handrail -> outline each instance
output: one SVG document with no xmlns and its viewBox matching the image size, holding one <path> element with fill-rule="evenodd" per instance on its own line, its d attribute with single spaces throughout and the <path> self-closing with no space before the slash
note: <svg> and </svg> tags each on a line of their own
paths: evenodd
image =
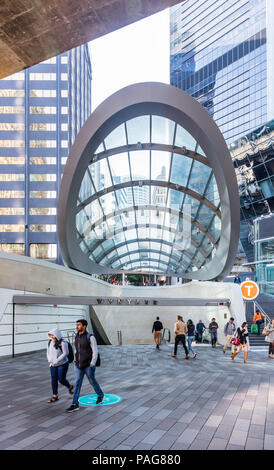
<svg viewBox="0 0 274 470">
<path fill-rule="evenodd" d="M 264 320 L 265 325 L 267 321 L 269 323 L 271 322 L 271 318 L 268 315 L 259 304 L 255 299 L 253 302 L 254 306 L 256 306 L 260 311 L 262 313 L 265 315 Z"/>
</svg>

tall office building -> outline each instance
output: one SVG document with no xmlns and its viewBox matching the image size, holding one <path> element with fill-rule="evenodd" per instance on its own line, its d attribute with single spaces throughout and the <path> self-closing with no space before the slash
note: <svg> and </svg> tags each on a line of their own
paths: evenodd
<svg viewBox="0 0 274 470">
<path fill-rule="evenodd" d="M 170 51 L 170 74 L 171 84 L 184 90 L 198 100 L 207 110 L 219 127 L 226 141 L 232 156 L 238 180 L 241 206 L 241 242 L 240 249 L 243 248 L 249 262 L 254 261 L 254 247 L 252 243 L 253 222 L 256 218 L 270 213 L 274 210 L 273 151 L 274 147 L 273 134 L 274 100 L 273 84 L 274 78 L 274 2 L 269 0 L 187 0 L 171 8 L 170 23 L 171 46 Z"/>
<path fill-rule="evenodd" d="M 0 250 L 50 260 L 58 263 L 62 262 L 58 246 L 56 221 L 57 205 L 60 183 L 70 147 L 81 127 L 91 112 L 91 65 L 88 45 L 84 45 L 4 79 L 0 80 L 0 233 Z"/>
</svg>

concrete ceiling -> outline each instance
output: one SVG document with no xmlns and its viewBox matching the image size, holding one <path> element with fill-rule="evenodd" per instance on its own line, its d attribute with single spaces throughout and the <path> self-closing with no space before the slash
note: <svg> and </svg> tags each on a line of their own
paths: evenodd
<svg viewBox="0 0 274 470">
<path fill-rule="evenodd" d="M 52 57 L 132 23 L 178 3 L 178 0 L 46 0 L 0 0 L 0 79 Z"/>
</svg>

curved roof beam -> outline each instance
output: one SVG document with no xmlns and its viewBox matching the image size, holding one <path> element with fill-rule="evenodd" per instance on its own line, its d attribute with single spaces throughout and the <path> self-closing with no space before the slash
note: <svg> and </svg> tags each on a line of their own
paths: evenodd
<svg viewBox="0 0 274 470">
<path fill-rule="evenodd" d="M 149 186 L 158 186 L 176 190 L 180 192 L 184 193 L 204 204 L 210 209 L 221 219 L 221 213 L 219 209 L 211 202 L 207 199 L 198 193 L 184 186 L 166 181 L 154 180 L 146 179 L 148 180 L 142 179 L 144 180 L 135 180 L 117 184 L 107 187 L 102 190 L 95 193 L 85 200 L 80 203 L 75 209 L 76 214 L 78 213 L 85 207 L 95 200 L 107 194 L 120 189 L 131 187 L 148 185 Z"/>
<path fill-rule="evenodd" d="M 116 269 L 122 269 L 125 265 L 130 264 L 137 263 L 135 262 L 140 262 L 140 265 L 142 261 L 149 262 L 155 262 L 159 265 L 161 264 L 166 266 L 170 266 L 170 262 L 168 263 L 164 261 L 160 260 L 162 261 L 152 258 L 148 258 L 144 260 L 137 259 L 132 261 L 129 261 L 122 264 L 117 268 L 113 268 Z M 144 266 L 139 266 L 142 268 L 147 269 L 153 269 L 153 267 L 152 266 L 148 266 L 144 267 Z M 197 268 L 200 268 L 198 267 L 200 266 L 196 265 Z"/>
<path fill-rule="evenodd" d="M 118 154 L 132 151 L 147 150 L 157 150 L 166 152 L 175 153 L 198 161 L 204 164 L 210 168 L 210 163 L 206 157 L 200 154 L 190 150 L 186 148 L 171 145 L 155 143 L 142 143 L 140 144 L 130 144 L 118 147 L 112 148 L 94 155 L 91 159 L 90 164 L 94 163 L 104 158 Z"/>
<path fill-rule="evenodd" d="M 174 243 L 168 242 L 165 240 L 158 239 L 154 239 L 150 238 L 149 240 L 147 239 L 142 239 L 125 241 L 118 244 L 113 247 L 112 247 L 97 258 L 96 257 L 96 262 L 100 263 L 101 261 L 113 251 L 114 251 L 119 248 L 129 244 L 140 242 L 164 243 L 165 242 L 170 246 L 174 247 Z M 200 250 L 205 259 L 209 256 L 210 253 L 208 254 L 207 255 L 203 248 L 199 247 L 198 243 L 193 240 L 192 239 L 192 244 L 198 249 L 200 248 Z M 184 250 L 183 254 L 188 254 Z M 150 248 L 149 250 L 145 250 L 148 251 L 152 251 Z M 179 262 L 179 260 L 176 261 Z M 162 231 L 162 226 L 161 229 Z"/>
<path fill-rule="evenodd" d="M 145 224 L 136 224 L 124 227 L 122 227 L 106 234 L 107 235 L 103 238 L 98 240 L 91 250 L 90 248 L 88 253 L 91 254 L 102 244 L 107 240 L 120 233 L 132 230 L 138 228 L 147 228 L 148 224 L 144 223 Z M 174 233 L 180 233 L 175 231 L 173 232 L 167 228 L 162 226 L 161 225 L 159 229 L 159 226 L 155 224 L 151 224 L 148 228 L 155 228 L 161 230 L 165 230 Z M 169 244 L 174 247 L 174 243 L 168 242 L 165 240 L 159 239 L 159 243 Z M 204 255 L 205 259 L 209 256 L 205 254 L 200 250 L 198 250 Z M 135 239 L 133 241 L 138 243 L 139 239 Z M 80 239 L 84 239 L 80 234 L 79 236 Z M 187 254 L 187 248 L 184 252 L 184 254 Z M 149 241 L 152 239 L 147 239 L 144 241 Z M 208 232 L 208 236 L 212 236 Z M 125 243 L 129 243 L 129 241 L 125 241 Z M 194 245 L 196 249 L 197 247 L 196 246 Z M 87 242 L 86 245 L 88 246 Z M 189 254 L 188 257 L 190 256 Z"/>
<path fill-rule="evenodd" d="M 127 206 L 121 209 L 113 211 L 103 216 L 95 222 L 90 225 L 89 231 L 97 228 L 95 227 L 103 223 L 103 222 L 116 216 L 119 216 L 126 212 L 139 211 L 146 210 L 163 212 L 171 214 L 190 221 L 192 225 L 195 225 L 201 231 L 208 236 L 206 228 L 202 226 L 199 222 L 196 221 L 187 214 L 182 212 L 165 206 L 160 206 L 154 205 L 148 204 L 150 205 L 145 205 Z M 211 238 L 209 237 L 211 242 L 215 245 L 216 243 L 213 237 Z"/>
<path fill-rule="evenodd" d="M 191 218 L 186 214 L 183 216 L 192 223 L 191 224 L 197 227 L 202 233 L 208 237 L 210 241 L 216 249 L 216 245 L 217 241 L 214 238 L 203 225 Z M 86 234 L 90 232 L 93 228 L 97 227 L 93 224 L 92 226 L 88 227 L 88 232 L 87 230 L 85 234 L 80 234 L 80 231 L 79 233 L 80 239 L 84 239 Z M 150 223 L 142 225 L 143 228 L 143 226 L 147 227 L 147 225 L 152 228 L 158 228 L 158 224 L 148 224 Z M 167 212 L 167 208 L 165 207 L 160 207 L 156 210 L 159 210 L 159 212 Z M 174 212 L 174 215 L 178 215 L 178 211 L 172 210 L 172 215 Z M 169 230 L 169 228 L 161 226 L 161 230 Z M 129 209 L 126 209 L 119 211 L 119 215 Z M 111 233 L 115 235 L 115 233 L 120 233 L 116 231 L 118 230 L 113 230 Z M 133 212 L 135 209 L 132 205 L 130 209 Z M 100 223 L 104 222 L 104 217 L 102 217 Z M 101 240 L 96 244 L 96 248 L 100 244 Z M 132 226 L 128 226 L 130 227 L 134 229 L 136 225 Z M 142 207 L 146 207 L 144 206 L 138 206 L 138 208 Z M 127 225 L 127 230 L 130 230 L 129 229 Z M 179 215 L 179 217 L 184 217 L 180 215 Z M 109 217 L 113 217 L 112 215 Z M 99 223 L 97 224 L 95 225 L 99 225 Z M 123 227 L 124 231 L 125 227 Z"/>
<path fill-rule="evenodd" d="M 118 255 L 114 257 L 109 261 L 110 265 L 111 265 L 117 261 L 127 256 L 131 256 L 135 254 L 142 253 L 153 253 L 157 254 L 162 255 L 170 259 L 170 260 L 174 260 L 173 262 L 177 264 L 178 263 L 178 259 L 175 259 L 174 256 L 169 256 L 168 254 L 164 253 L 163 254 L 160 250 L 152 249 L 139 249 L 141 250 L 136 250 L 130 251 L 121 255 Z M 142 261 L 141 257 L 140 259 L 139 257 L 140 261 Z M 145 261 L 148 259 L 142 259 Z M 185 264 L 184 267 L 186 267 Z"/>
</svg>

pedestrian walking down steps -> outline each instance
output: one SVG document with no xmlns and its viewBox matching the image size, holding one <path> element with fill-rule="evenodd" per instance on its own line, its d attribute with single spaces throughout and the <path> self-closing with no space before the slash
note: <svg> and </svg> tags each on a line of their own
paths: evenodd
<svg viewBox="0 0 274 470">
<path fill-rule="evenodd" d="M 163 329 L 163 325 L 158 316 L 157 315 L 156 320 L 153 324 L 152 331 L 153 334 L 154 332 L 154 340 L 156 344 L 156 349 L 160 349 L 161 336 L 161 332 Z"/>
</svg>

